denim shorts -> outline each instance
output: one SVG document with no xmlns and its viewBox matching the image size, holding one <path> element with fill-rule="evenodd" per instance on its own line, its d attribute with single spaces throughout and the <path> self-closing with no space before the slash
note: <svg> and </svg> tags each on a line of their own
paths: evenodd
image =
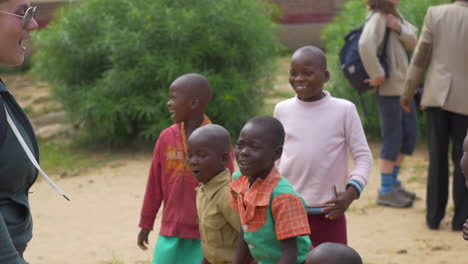
<svg viewBox="0 0 468 264">
<path fill-rule="evenodd" d="M 418 135 L 418 128 L 415 102 L 413 101 L 411 105 L 411 112 L 409 113 L 403 111 L 400 105 L 400 96 L 383 96 L 376 94 L 375 96 L 377 101 L 380 119 L 381 137 L 382 137 L 380 154 L 380 158 L 385 160 L 396 161 L 398 154 L 401 153 L 407 155 L 411 155 L 415 148 Z"/>
</svg>

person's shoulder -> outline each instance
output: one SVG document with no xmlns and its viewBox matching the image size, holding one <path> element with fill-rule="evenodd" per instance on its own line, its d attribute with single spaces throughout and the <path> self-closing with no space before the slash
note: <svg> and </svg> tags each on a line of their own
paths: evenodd
<svg viewBox="0 0 468 264">
<path fill-rule="evenodd" d="M 280 102 L 276 104 L 276 109 L 282 109 L 286 107 L 290 107 L 290 106 L 295 104 L 296 100 L 296 98 L 294 97 L 287 99 Z"/>
<path fill-rule="evenodd" d="M 333 104 L 334 107 L 337 107 L 345 109 L 355 108 L 355 104 L 352 102 L 346 99 L 337 97 L 330 96 L 330 104 Z"/>
<path fill-rule="evenodd" d="M 296 194 L 295 190 L 294 189 L 287 178 L 286 178 L 282 176 L 281 177 L 276 187 L 273 191 L 272 193 L 275 197 L 281 194 L 285 193 L 289 193 Z"/>
<path fill-rule="evenodd" d="M 225 182 L 221 183 L 222 186 L 218 189 L 214 196 L 214 198 L 217 204 L 221 207 L 227 206 L 228 207 L 230 206 L 229 203 L 226 203 L 227 200 L 228 202 L 231 195 L 231 189 L 229 185 L 229 182 Z"/>
<path fill-rule="evenodd" d="M 434 16 L 437 17 L 441 16 L 448 15 L 452 14 L 452 12 L 458 12 L 464 10 L 459 8 L 461 7 L 454 3 L 448 3 L 450 4 L 446 4 L 434 6 L 430 6 L 427 10 L 426 14 L 430 16 Z"/>
<path fill-rule="evenodd" d="M 366 23 L 372 23 L 385 22 L 386 24 L 386 15 L 384 13 L 376 11 L 372 11 L 367 14 L 367 19 Z"/>
<path fill-rule="evenodd" d="M 161 132 L 159 136 L 158 140 L 164 140 L 168 138 L 166 137 L 171 137 L 175 135 L 180 133 L 180 125 L 176 123 L 168 127 Z"/>
</svg>

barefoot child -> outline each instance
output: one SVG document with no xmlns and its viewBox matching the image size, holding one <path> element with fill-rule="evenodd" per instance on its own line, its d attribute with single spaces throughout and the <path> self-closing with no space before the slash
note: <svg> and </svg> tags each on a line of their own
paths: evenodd
<svg viewBox="0 0 468 264">
<path fill-rule="evenodd" d="M 241 173 L 235 173 L 231 186 L 231 206 L 239 213 L 242 227 L 239 237 L 234 264 L 241 264 L 251 263 L 252 258 L 263 264 L 284 264 L 303 263 L 310 249 L 309 229 L 304 202 L 300 195 L 296 192 L 285 178 L 281 177 L 274 165 L 275 161 L 281 156 L 284 139 L 284 130 L 280 122 L 276 118 L 265 116 L 260 116 L 250 120 L 242 129 L 235 148 L 235 154 Z"/>
<path fill-rule="evenodd" d="M 229 206 L 231 174 L 225 167 L 230 158 L 231 146 L 231 138 L 229 132 L 221 126 L 217 125 L 206 125 L 195 130 L 188 140 L 188 161 L 191 169 L 196 178 L 200 183 L 196 193 L 196 201 L 201 239 L 201 243 L 204 257 L 201 264 L 223 264 L 232 263 L 240 229 L 240 222 L 239 215 Z"/>
<path fill-rule="evenodd" d="M 359 254 L 353 249 L 344 244 L 327 242 L 322 244 L 311 250 L 307 257 L 306 264 L 363 264 L 362 260 Z"/>
<path fill-rule="evenodd" d="M 349 101 L 332 97 L 329 92 L 323 91 L 324 85 L 329 79 L 330 75 L 327 69 L 325 54 L 318 48 L 310 46 L 299 48 L 293 55 L 290 68 L 289 82 L 297 95 L 276 105 L 274 116 L 283 123 L 286 133 L 286 137 L 283 154 L 279 163 L 279 172 L 290 181 L 295 190 L 304 197 L 307 207 L 308 219 L 311 231 L 311 239 L 314 246 L 324 242 L 347 243 L 346 220 L 344 214 L 351 203 L 358 198 L 367 182 L 372 164 L 372 156 L 355 106 Z M 354 161 L 354 169 L 348 174 L 348 157 L 350 153 Z"/>
<path fill-rule="evenodd" d="M 204 113 L 211 96 L 211 88 L 206 78 L 198 74 L 186 74 L 176 79 L 171 85 L 169 89 L 170 98 L 167 104 L 171 117 L 175 124 L 166 129 L 160 134 L 155 147 L 142 208 L 139 226 L 141 230 L 138 236 L 138 246 L 146 251 L 148 243 L 148 236 L 153 227 L 156 216 L 162 202 L 164 204 L 161 227 L 154 253 L 153 264 L 178 263 L 201 263 L 203 256 L 200 244 L 200 235 L 198 229 L 195 199 L 195 189 L 198 183 L 185 161 L 187 154 L 186 140 L 196 128 L 212 123 Z M 232 170 L 233 166 L 231 160 L 227 166 Z"/>
</svg>

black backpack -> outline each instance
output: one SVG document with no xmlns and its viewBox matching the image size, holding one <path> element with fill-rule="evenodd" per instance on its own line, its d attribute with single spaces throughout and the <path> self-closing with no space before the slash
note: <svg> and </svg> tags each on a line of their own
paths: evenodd
<svg viewBox="0 0 468 264">
<path fill-rule="evenodd" d="M 352 87 L 356 89 L 367 116 L 367 111 L 364 105 L 362 95 L 365 92 L 374 88 L 363 81 L 370 78 L 366 71 L 362 62 L 359 52 L 359 40 L 363 30 L 364 26 L 361 27 L 350 32 L 345 38 L 345 43 L 340 52 L 339 57 L 341 65 L 341 68 L 346 78 L 350 83 Z M 385 78 L 388 78 L 389 74 L 388 66 L 386 62 L 386 52 L 388 40 L 390 33 L 390 31 L 387 27 L 386 30 L 382 55 L 377 55 L 382 66 L 385 72 Z"/>
</svg>

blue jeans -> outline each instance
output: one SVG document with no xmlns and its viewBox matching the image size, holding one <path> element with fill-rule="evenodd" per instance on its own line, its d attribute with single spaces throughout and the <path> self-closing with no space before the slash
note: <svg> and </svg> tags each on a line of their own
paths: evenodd
<svg viewBox="0 0 468 264">
<path fill-rule="evenodd" d="M 410 114 L 403 111 L 400 105 L 400 96 L 382 96 L 376 93 L 375 97 L 377 101 L 380 118 L 380 124 L 382 140 L 381 145 L 380 158 L 385 160 L 396 161 L 398 154 L 401 153 L 407 155 L 411 155 L 415 149 L 418 133 L 418 128 L 416 112 L 416 107 L 414 101 L 412 102 Z"/>
</svg>

